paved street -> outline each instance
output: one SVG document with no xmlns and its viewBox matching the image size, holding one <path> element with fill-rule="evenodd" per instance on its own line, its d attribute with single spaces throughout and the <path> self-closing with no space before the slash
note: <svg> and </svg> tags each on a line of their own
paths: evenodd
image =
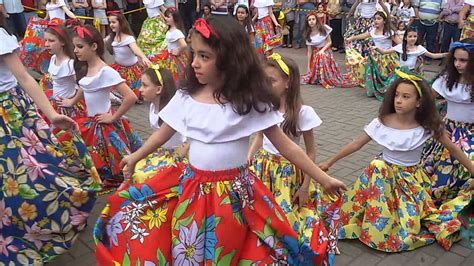
<svg viewBox="0 0 474 266">
<path fill-rule="evenodd" d="M 343 89 L 337 88 L 330 90 L 326 90 L 319 86 L 302 86 L 302 92 L 305 104 L 313 106 L 324 123 L 315 131 L 317 146 L 317 162 L 323 161 L 362 132 L 362 127 L 377 116 L 379 102 L 373 98 L 368 98 L 362 88 Z M 474 250 L 468 249 L 465 242 L 456 243 L 450 251 L 446 252 L 436 243 L 413 251 L 396 254 L 388 254 L 372 250 L 356 240 L 352 241 L 345 240 L 338 242 L 341 254 L 336 257 L 336 265 L 381 265 L 385 266 L 398 265 L 453 265 L 474 266 Z M 89 226 L 79 237 L 74 247 L 68 252 L 49 265 L 95 265 L 94 252 L 94 244 L 92 238 L 92 228 L 106 200 L 106 196 L 99 198 L 89 221 Z M 355 154 L 338 162 L 330 171 L 331 175 L 342 180 L 348 184 L 354 182 L 360 172 L 368 163 L 371 159 L 381 151 L 380 147 L 371 143 Z M 145 140 L 152 132 L 148 123 L 148 105 L 135 105 L 127 115 L 135 128 Z M 301 70 L 305 70 L 306 60 L 306 49 L 285 49 L 279 51 L 283 55 L 290 56 L 298 62 Z M 439 69 L 437 65 L 440 61 L 435 61 L 426 69 L 430 71 L 425 74 L 429 77 L 434 76 Z M 337 53 L 336 57 L 338 62 L 342 62 L 343 56 Z"/>
</svg>

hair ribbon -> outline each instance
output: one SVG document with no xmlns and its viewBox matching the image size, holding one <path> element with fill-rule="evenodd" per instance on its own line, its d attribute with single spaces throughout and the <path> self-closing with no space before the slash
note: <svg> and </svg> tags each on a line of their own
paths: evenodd
<svg viewBox="0 0 474 266">
<path fill-rule="evenodd" d="M 74 28 L 80 38 L 84 39 L 85 35 L 90 36 L 88 37 L 93 38 L 93 33 L 89 30 L 86 28 L 82 26 L 77 26 Z"/>
<path fill-rule="evenodd" d="M 269 57 L 268 55 L 268 59 L 275 61 L 279 66 L 282 71 L 288 76 L 290 75 L 290 71 L 288 66 L 282 59 L 281 55 L 277 53 L 272 53 Z"/>
<path fill-rule="evenodd" d="M 414 75 L 406 73 L 397 69 L 396 68 L 395 73 L 402 79 L 407 80 L 411 82 L 416 88 L 416 89 L 419 94 L 421 98 L 422 96 L 422 92 L 421 88 L 418 83 L 418 82 L 423 80 L 423 79 Z"/>
<path fill-rule="evenodd" d="M 474 44 L 469 43 L 465 43 L 457 41 L 458 42 L 453 42 L 450 47 L 450 50 L 453 50 L 459 48 L 463 48 L 469 51 L 469 52 L 473 52 L 474 50 Z"/>
<path fill-rule="evenodd" d="M 110 10 L 112 11 L 107 11 L 107 15 L 109 16 L 114 15 L 120 15 L 121 13 L 121 11 L 119 10 Z"/>
<path fill-rule="evenodd" d="M 219 39 L 219 37 L 217 33 L 213 28 L 212 26 L 208 24 L 208 23 L 205 19 L 201 18 L 198 18 L 194 24 L 194 26 L 195 30 L 199 32 L 204 38 L 209 39 L 209 38 L 211 35 L 211 34 L 215 36 L 216 39 Z"/>
<path fill-rule="evenodd" d="M 153 64 L 149 67 L 152 68 L 154 70 L 157 77 L 162 86 L 164 86 L 164 84 L 162 76 L 159 70 L 160 70 L 160 66 L 157 64 Z"/>
<path fill-rule="evenodd" d="M 62 37 L 64 38 L 64 32 L 58 27 L 60 26 L 64 26 L 64 22 L 58 18 L 54 18 L 48 22 L 48 28 L 50 28 L 56 32 Z"/>
</svg>

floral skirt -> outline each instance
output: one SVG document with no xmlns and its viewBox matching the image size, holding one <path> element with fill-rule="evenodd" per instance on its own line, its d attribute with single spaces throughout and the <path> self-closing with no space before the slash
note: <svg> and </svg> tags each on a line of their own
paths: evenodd
<svg viewBox="0 0 474 266">
<path fill-rule="evenodd" d="M 172 74 L 174 81 L 179 88 L 179 81 L 181 77 L 185 72 L 186 66 L 190 60 L 188 54 L 184 51 L 178 56 L 174 55 L 167 50 L 164 51 L 152 58 L 150 60 L 164 68 L 169 69 Z"/>
<path fill-rule="evenodd" d="M 141 183 L 155 175 L 160 168 L 168 167 L 174 165 L 178 162 L 187 162 L 186 158 L 182 158 L 177 149 L 173 149 L 159 148 L 157 151 L 149 155 L 145 158 L 139 161 L 135 166 L 134 173 L 132 177 L 133 183 L 137 184 Z"/>
<path fill-rule="evenodd" d="M 302 172 L 293 164 L 280 156 L 274 155 L 262 149 L 255 154 L 250 168 L 272 193 L 276 202 L 277 202 L 285 214 L 294 231 L 298 234 L 299 241 L 308 243 L 320 256 L 318 263 L 326 265 L 332 265 L 333 259 L 330 259 L 335 255 L 337 236 L 338 222 L 339 213 L 333 212 L 340 209 L 340 205 L 336 204 L 331 204 L 335 206 L 322 206 L 321 197 L 319 192 L 320 188 L 314 185 L 313 181 L 310 182 L 308 200 L 301 209 L 297 204 L 293 204 L 292 200 L 298 190 L 303 182 Z M 320 216 L 319 211 L 326 211 L 325 215 Z M 328 215 L 328 210 L 332 211 L 331 215 Z M 324 220 L 321 218 L 330 218 L 330 220 Z"/>
<path fill-rule="evenodd" d="M 463 27 L 461 35 L 460 40 L 462 40 L 466 38 L 469 38 L 474 36 L 474 14 L 470 14 L 466 20 L 465 23 L 464 27 Z"/>
<path fill-rule="evenodd" d="M 353 36 L 368 32 L 373 25 L 372 18 L 361 18 L 356 19 L 353 24 L 349 24 L 346 32 L 344 35 L 345 39 L 351 36 Z M 370 46 L 373 44 L 370 38 L 362 40 L 357 40 L 350 43 L 346 48 L 347 49 L 355 51 L 361 55 L 365 59 L 366 59 L 370 52 Z M 350 68 L 352 74 L 357 80 L 359 85 L 362 86 L 364 85 L 364 80 L 365 66 L 366 60 L 364 60 L 356 64 L 350 64 L 349 60 L 347 65 L 351 67 Z M 348 57 L 345 58 L 348 60 Z"/>
<path fill-rule="evenodd" d="M 282 45 L 282 39 L 280 35 L 276 33 L 270 15 L 256 21 L 255 26 L 255 46 L 257 55 L 262 59 L 266 58 L 265 57 L 265 53 L 270 51 L 273 49 L 278 47 Z"/>
<path fill-rule="evenodd" d="M 167 45 L 165 39 L 166 32 L 168 27 L 164 19 L 160 16 L 156 16 L 158 17 L 148 18 L 144 21 L 139 35 L 137 39 L 137 44 L 147 57 L 151 57 L 155 56 L 167 49 Z"/>
<path fill-rule="evenodd" d="M 420 166 L 407 167 L 389 164 L 381 160 L 374 160 L 361 174 L 353 186 L 344 195 L 343 199 L 341 221 L 342 227 L 339 232 L 339 238 L 358 239 L 371 248 L 386 252 L 397 252 L 410 250 L 433 243 L 436 239 L 447 251 L 457 239 L 461 224 L 457 217 L 457 213 L 453 212 L 448 208 L 439 210 L 430 196 L 430 180 Z"/>
<path fill-rule="evenodd" d="M 0 240 L 1 246 L 0 261 L 6 264 L 10 263 L 26 265 L 41 264 L 50 261 L 70 248 L 80 232 L 85 228 L 88 216 L 94 205 L 97 191 L 100 190 L 100 179 L 85 145 L 76 134 L 66 131 L 59 131 L 54 134 L 45 122 L 37 113 L 36 108 L 20 87 L 0 93 L 0 174 Z"/>
<path fill-rule="evenodd" d="M 461 229 L 461 236 L 467 239 L 469 245 L 470 245 L 471 249 L 474 249 L 474 200 L 471 200 L 470 204 L 465 207 L 460 213 L 459 218 L 463 225 Z"/>
<path fill-rule="evenodd" d="M 155 176 L 138 185 L 127 184 L 109 198 L 108 203 L 94 229 L 94 237 L 97 243 L 96 254 L 98 265 L 110 265 L 132 261 L 137 264 L 174 265 L 209 265 L 265 264 L 286 262 L 292 264 L 313 265 L 319 256 L 305 243 L 298 243 L 298 237 L 289 224 L 284 213 L 273 199 L 271 192 L 245 166 L 221 171 L 203 171 L 179 162 L 176 166 L 161 168 Z"/>
<path fill-rule="evenodd" d="M 304 84 L 320 84 L 327 89 L 335 87 L 353 87 L 358 85 L 353 79 L 353 75 L 349 73 L 343 74 L 335 61 L 332 51 L 328 49 L 322 54 L 318 54 L 321 48 L 313 47 L 312 52 L 310 63 L 310 72 L 303 75 L 302 74 L 301 81 Z"/>
<path fill-rule="evenodd" d="M 51 58 L 51 54 L 49 52 L 45 47 L 44 37 L 44 33 L 48 25 L 49 20 L 42 19 L 35 17 L 31 17 L 29 23 L 25 32 L 24 38 L 21 42 L 20 54 L 20 58 L 24 65 L 29 69 L 37 72 L 43 74 L 48 73 L 49 63 Z"/>
<path fill-rule="evenodd" d="M 140 94 L 139 90 L 141 86 L 141 77 L 143 69 L 138 62 L 134 65 L 130 66 L 124 66 L 117 64 L 111 64 L 110 66 L 119 73 L 122 78 L 125 79 L 126 83 L 135 94 L 137 97 L 141 95 Z"/>
<path fill-rule="evenodd" d="M 437 205 L 447 205 L 454 208 L 458 211 L 468 204 L 471 198 L 470 193 L 466 193 L 463 188 L 468 185 L 468 181 L 471 177 L 470 173 L 458 160 L 451 156 L 448 150 L 441 143 L 431 138 L 426 144 L 423 153 L 423 167 L 432 181 L 432 197 Z M 467 123 L 446 119 L 445 127 L 451 137 L 451 141 L 461 149 L 471 161 L 474 161 L 474 123 Z"/>
<path fill-rule="evenodd" d="M 370 53 L 368 57 L 367 63 L 365 67 L 365 72 L 364 76 L 366 92 L 369 97 L 373 97 L 375 96 L 378 100 L 382 101 L 384 97 L 386 88 L 391 84 L 387 84 L 389 77 L 399 65 L 399 59 L 395 53 L 384 55 L 377 53 Z"/>
<path fill-rule="evenodd" d="M 98 123 L 94 117 L 85 117 L 78 120 L 81 135 L 87 145 L 89 151 L 102 180 L 104 191 L 118 187 L 124 179 L 122 171 L 119 165 L 124 156 L 136 151 L 142 146 L 142 140 L 133 129 L 127 119 L 122 118 L 110 124 Z"/>
</svg>

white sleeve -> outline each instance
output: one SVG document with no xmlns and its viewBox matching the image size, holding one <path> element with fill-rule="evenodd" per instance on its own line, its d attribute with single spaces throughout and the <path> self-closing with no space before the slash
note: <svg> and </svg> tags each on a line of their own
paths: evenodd
<svg viewBox="0 0 474 266">
<path fill-rule="evenodd" d="M 168 103 L 159 113 L 159 117 L 167 124 L 176 131 L 181 133 L 186 131 L 186 126 L 184 112 L 180 112 L 183 108 L 185 101 L 185 94 L 179 89 Z"/>
<path fill-rule="evenodd" d="M 324 25 L 324 26 L 326 30 L 326 37 L 329 36 L 333 29 L 329 26 L 328 25 Z"/>
<path fill-rule="evenodd" d="M 3 42 L 0 42 L 0 55 L 9 54 L 13 52 L 20 47 L 15 36 L 8 34 L 8 33 L 4 28 L 0 27 L 0 38 Z"/>
<path fill-rule="evenodd" d="M 415 17 L 416 15 L 413 7 L 411 7 L 409 8 L 410 16 L 411 17 Z"/>
<path fill-rule="evenodd" d="M 66 4 L 64 0 L 58 0 L 57 5 L 59 7 L 65 6 Z"/>
<path fill-rule="evenodd" d="M 381 124 L 380 120 L 378 118 L 374 118 L 369 124 L 364 127 L 364 131 L 373 139 L 376 135 L 377 129 L 380 128 Z"/>
<path fill-rule="evenodd" d="M 180 39 L 184 39 L 185 37 L 183 33 L 179 30 L 175 30 L 171 32 L 170 31 L 169 40 L 170 42 L 174 42 Z"/>
<path fill-rule="evenodd" d="M 428 51 L 427 50 L 424 46 L 418 45 L 417 50 L 417 55 L 419 56 L 424 54 Z"/>
<path fill-rule="evenodd" d="M 403 53 L 403 49 L 402 44 L 399 44 L 391 48 L 394 50 L 398 53 L 401 53 L 399 54 Z"/>
<path fill-rule="evenodd" d="M 305 105 L 303 105 L 300 110 L 299 114 L 298 123 L 298 131 L 304 132 L 312 129 L 322 124 L 322 121 L 313 108 L 309 106 Z"/>
<path fill-rule="evenodd" d="M 439 94 L 444 97 L 445 97 L 446 81 L 446 80 L 445 76 L 440 76 L 434 81 L 432 85 L 432 89 L 436 91 Z"/>
</svg>

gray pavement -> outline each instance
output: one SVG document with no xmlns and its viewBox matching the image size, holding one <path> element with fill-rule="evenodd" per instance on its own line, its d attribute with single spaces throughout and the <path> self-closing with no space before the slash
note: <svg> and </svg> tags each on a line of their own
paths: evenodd
<svg viewBox="0 0 474 266">
<path fill-rule="evenodd" d="M 377 116 L 379 102 L 373 98 L 368 98 L 363 88 L 356 88 L 344 89 L 338 88 L 327 90 L 319 86 L 302 86 L 302 93 L 305 104 L 312 106 L 323 120 L 323 124 L 315 130 L 316 142 L 316 161 L 321 163 L 362 132 L 362 127 Z M 394 254 L 389 254 L 376 251 L 362 244 L 357 240 L 343 240 L 339 242 L 340 255 L 336 256 L 336 265 L 368 266 L 373 265 L 389 266 L 402 265 L 408 266 L 413 265 L 451 265 L 474 266 L 474 250 L 469 249 L 465 241 L 457 243 L 447 253 L 441 246 L 436 243 L 413 251 Z M 94 244 L 92 237 L 92 228 L 106 201 L 106 195 L 98 199 L 95 207 L 88 221 L 89 226 L 79 237 L 71 250 L 50 264 L 55 266 L 68 265 L 95 265 Z M 369 143 L 360 151 L 336 163 L 330 171 L 331 176 L 341 179 L 347 184 L 353 183 L 361 171 L 382 149 L 373 143 Z M 152 132 L 148 123 L 148 105 L 135 105 L 127 114 L 134 127 L 145 141 Z M 283 49 L 278 51 L 283 55 L 291 57 L 298 62 L 301 71 L 305 72 L 306 58 L 306 49 Z M 432 77 L 441 69 L 437 65 L 440 61 L 434 61 L 431 65 L 426 67 L 426 77 Z M 336 60 L 342 65 L 343 55 L 335 53 Z"/>
</svg>

